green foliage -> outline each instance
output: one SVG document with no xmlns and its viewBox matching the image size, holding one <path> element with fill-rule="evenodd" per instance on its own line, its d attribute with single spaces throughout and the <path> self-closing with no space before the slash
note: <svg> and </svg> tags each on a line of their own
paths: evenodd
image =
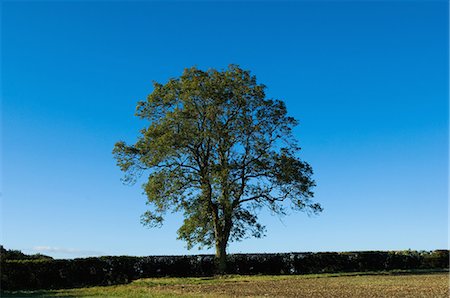
<svg viewBox="0 0 450 298">
<path fill-rule="evenodd" d="M 1 267 L 1 290 L 16 290 L 51 289 L 120 284 L 147 277 L 179 277 L 212 276 L 214 272 L 214 257 L 210 255 L 189 256 L 111 257 L 88 258 L 69 260 L 2 260 Z M 364 272 L 402 270 L 432 270 L 449 268 L 449 250 L 443 250 L 430 252 L 426 251 L 410 251 L 406 252 L 398 251 L 349 252 L 343 253 L 328 252 L 324 253 L 295 253 L 273 254 L 233 254 L 228 257 L 228 274 L 306 274 L 348 272 Z"/>
<path fill-rule="evenodd" d="M 150 122 L 142 131 L 135 145 L 129 145 L 122 141 L 115 144 L 113 153 L 121 170 L 125 172 L 125 182 L 133 183 L 144 173 L 148 173 L 148 180 L 143 186 L 151 208 L 142 215 L 142 222 L 151 226 L 161 225 L 166 211 L 183 212 L 185 219 L 178 232 L 179 238 L 185 240 L 189 248 L 195 245 L 211 247 L 215 244 L 218 251 L 224 253 L 228 241 L 240 240 L 247 236 L 261 237 L 266 229 L 257 220 L 256 210 L 265 206 L 278 214 L 285 214 L 285 209 L 289 204 L 293 209 L 311 212 L 321 212 L 321 205 L 312 202 L 314 182 L 311 177 L 313 172 L 310 165 L 297 157 L 300 148 L 291 132 L 297 121 L 288 115 L 284 101 L 266 98 L 264 85 L 257 83 L 256 77 L 234 65 L 230 65 L 228 69 L 221 71 L 213 70 L 204 71 L 194 68 L 186 69 L 181 77 L 170 79 L 166 84 L 154 83 L 154 90 L 145 101 L 139 101 L 135 115 Z"/>
<path fill-rule="evenodd" d="M 0 257 L 2 261 L 5 260 L 46 260 L 53 259 L 52 257 L 41 254 L 37 254 L 29 255 L 25 254 L 19 250 L 11 250 L 5 249 L 1 244 L 0 247 Z"/>
</svg>

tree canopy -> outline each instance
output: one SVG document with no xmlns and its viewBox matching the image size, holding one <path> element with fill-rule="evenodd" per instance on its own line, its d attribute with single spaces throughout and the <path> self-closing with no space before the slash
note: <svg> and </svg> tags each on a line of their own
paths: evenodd
<svg viewBox="0 0 450 298">
<path fill-rule="evenodd" d="M 0 257 L 2 261 L 11 260 L 49 260 L 53 259 L 52 257 L 38 253 L 37 254 L 29 255 L 24 253 L 19 250 L 13 250 L 5 249 L 1 244 L 0 247 Z"/>
<path fill-rule="evenodd" d="M 170 79 L 166 84 L 154 83 L 154 90 L 146 99 L 137 103 L 136 116 L 148 121 L 148 125 L 140 131 L 140 135 L 135 145 L 129 145 L 122 141 L 116 143 L 113 152 L 119 167 L 126 173 L 125 181 L 133 183 L 141 174 L 148 174 L 148 179 L 143 186 L 151 208 L 142 215 L 142 222 L 153 227 L 162 224 L 166 211 L 183 212 L 185 221 L 178 231 L 178 238 L 187 241 L 188 248 L 196 245 L 216 248 L 216 255 L 220 262 L 219 266 L 224 269 L 227 244 L 231 241 L 240 240 L 247 236 L 261 237 L 266 229 L 258 222 L 257 211 L 262 207 L 267 207 L 277 214 L 285 214 L 287 208 L 317 213 L 322 210 L 320 204 L 312 202 L 314 182 L 312 178 L 313 171 L 310 165 L 298 157 L 300 148 L 291 130 L 298 122 L 288 115 L 285 103 L 281 100 L 267 99 L 264 85 L 257 83 L 255 76 L 235 65 L 230 65 L 227 70 L 220 71 L 213 69 L 205 71 L 193 67 L 186 69 L 180 77 Z"/>
</svg>

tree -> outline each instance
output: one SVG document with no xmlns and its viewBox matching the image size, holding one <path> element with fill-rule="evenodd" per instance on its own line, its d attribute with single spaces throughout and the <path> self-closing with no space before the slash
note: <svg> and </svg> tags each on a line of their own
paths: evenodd
<svg viewBox="0 0 450 298">
<path fill-rule="evenodd" d="M 39 253 L 31 255 L 24 254 L 24 253 L 19 250 L 11 250 L 5 249 L 1 244 L 0 246 L 0 257 L 1 261 L 12 260 L 49 260 L 53 259 L 52 257 L 44 255 Z"/>
<path fill-rule="evenodd" d="M 256 77 L 234 65 L 230 65 L 225 71 L 211 70 L 203 71 L 194 67 L 185 70 L 181 77 L 170 79 L 165 85 L 154 82 L 154 90 L 145 101 L 138 102 L 136 116 L 149 121 L 149 126 L 143 129 L 137 142 L 131 146 L 121 141 L 115 144 L 113 153 L 121 170 L 125 172 L 125 181 L 132 183 L 145 172 L 149 173 L 148 179 L 143 186 L 151 208 L 142 215 L 142 223 L 152 226 L 162 225 L 164 214 L 168 211 L 184 213 L 184 222 L 178 231 L 178 239 L 186 240 L 188 249 L 196 245 L 210 247 L 215 246 L 219 273 L 226 270 L 226 250 L 228 242 L 242 239 L 247 236 L 261 237 L 266 230 L 257 220 L 257 211 L 265 206 L 271 209 L 274 213 L 284 215 L 288 207 L 315 213 L 322 211 L 320 204 L 312 202 L 314 182 L 311 176 L 313 172 L 311 166 L 296 156 L 300 148 L 292 134 L 292 129 L 298 122 L 287 115 L 286 105 L 280 100 L 266 99 L 265 86 L 256 82 Z"/>
</svg>

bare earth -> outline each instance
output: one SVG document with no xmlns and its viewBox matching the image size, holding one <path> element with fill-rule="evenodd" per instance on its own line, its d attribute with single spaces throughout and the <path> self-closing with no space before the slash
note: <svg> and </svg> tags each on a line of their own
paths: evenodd
<svg viewBox="0 0 450 298">
<path fill-rule="evenodd" d="M 368 297 L 450 297 L 449 292 L 449 274 L 428 274 L 426 275 L 407 275 L 385 276 L 352 276 L 330 277 L 302 278 L 293 278 L 273 280 L 252 280 L 252 279 L 230 282 L 225 281 L 219 284 L 177 285 L 160 287 L 162 289 L 181 294 L 192 294 L 200 296 L 209 296 L 240 297 Z"/>
<path fill-rule="evenodd" d="M 150 278 L 137 280 L 128 284 L 102 287 L 92 287 L 73 289 L 41 291 L 25 291 L 2 293 L 1 297 L 147 297 L 161 298 L 176 297 L 315 297 L 362 297 L 366 298 L 379 297 L 415 297 L 445 298 L 449 297 L 449 272 L 442 272 L 436 273 L 410 274 L 392 274 L 388 273 L 362 274 L 355 273 L 284 276 L 237 276 L 194 278 Z"/>
</svg>

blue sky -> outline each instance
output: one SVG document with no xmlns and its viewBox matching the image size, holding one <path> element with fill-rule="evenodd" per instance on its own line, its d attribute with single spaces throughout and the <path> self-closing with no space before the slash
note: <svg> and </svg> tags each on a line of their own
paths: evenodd
<svg viewBox="0 0 450 298">
<path fill-rule="evenodd" d="M 301 121 L 295 132 L 303 149 L 301 156 L 313 166 L 317 183 L 315 199 L 326 209 L 319 217 L 296 212 L 281 220 L 264 211 L 259 217 L 269 230 L 264 239 L 250 239 L 230 245 L 229 252 L 261 252 L 435 249 L 448 247 L 448 5 L 445 1 L 321 2 L 76 2 L 22 2 L 3 1 L 2 6 L 2 167 L 1 242 L 5 247 L 31 253 L 39 252 L 61 258 L 94 255 L 198 254 L 196 249 L 188 251 L 183 242 L 176 240 L 176 231 L 182 220 L 181 214 L 169 215 L 162 229 L 146 229 L 138 221 L 146 207 L 140 186 L 124 186 L 120 180 L 122 174 L 116 166 L 111 153 L 114 143 L 119 140 L 134 142 L 144 123 L 133 116 L 136 103 L 152 91 L 152 80 L 164 83 L 169 78 L 179 76 L 185 67 L 223 68 L 232 63 L 250 70 L 267 86 L 268 96 L 285 100 L 290 114 Z"/>
</svg>

